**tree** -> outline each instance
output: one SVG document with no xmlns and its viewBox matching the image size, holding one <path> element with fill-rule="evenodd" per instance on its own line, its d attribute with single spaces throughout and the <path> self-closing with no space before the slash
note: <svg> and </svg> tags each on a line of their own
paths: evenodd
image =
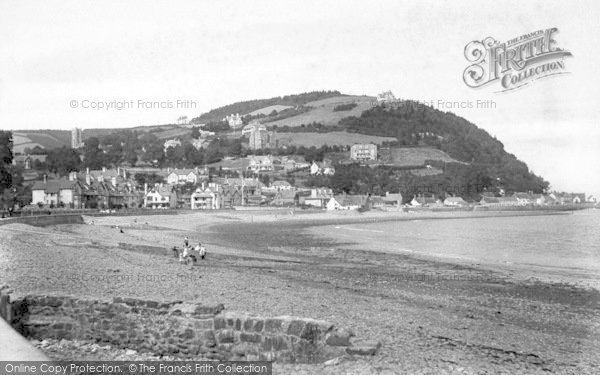
<svg viewBox="0 0 600 375">
<path fill-rule="evenodd" d="M 58 174 L 62 176 L 66 175 L 71 172 L 78 171 L 81 167 L 81 160 L 77 150 L 69 148 L 64 146 L 61 148 L 57 148 L 50 151 L 47 158 L 46 162 L 50 171 Z"/>
<path fill-rule="evenodd" d="M 155 143 L 145 146 L 145 150 L 146 150 L 142 156 L 142 160 L 147 162 L 154 163 L 162 164 L 164 160 L 165 156 L 164 151 L 162 145 Z"/>
<path fill-rule="evenodd" d="M 267 174 L 261 174 L 263 175 L 259 175 L 259 179 L 261 183 L 262 183 L 266 186 L 269 186 L 270 184 L 270 176 Z"/>
<path fill-rule="evenodd" d="M 195 139 L 198 139 L 200 136 L 200 131 L 198 127 L 194 126 L 191 131 L 191 137 Z"/>
<path fill-rule="evenodd" d="M 99 147 L 100 143 L 98 137 L 91 137 L 86 139 L 83 149 L 84 163 L 85 166 L 91 169 L 100 169 L 106 165 L 106 161 L 104 155 L 102 151 Z"/>
<path fill-rule="evenodd" d="M 128 163 L 133 167 L 136 165 L 138 158 L 137 154 L 134 148 L 128 147 L 124 150 L 123 160 Z"/>
<path fill-rule="evenodd" d="M 179 145 L 175 145 L 177 146 L 168 147 L 165 156 L 165 160 L 169 165 L 174 166 L 182 166 L 185 162 L 185 155 L 184 148 Z"/>
<path fill-rule="evenodd" d="M 163 177 L 159 175 L 158 175 L 154 172 L 150 173 L 135 173 L 134 178 L 139 185 L 143 185 L 146 183 L 149 185 L 153 185 L 157 183 L 163 183 L 165 182 Z"/>
<path fill-rule="evenodd" d="M 13 145 L 12 132 L 8 131 L 0 131 L 0 193 L 3 193 L 5 189 L 9 188 L 13 186 L 12 175 L 10 172 L 10 167 L 12 163 L 13 159 Z"/>
</svg>

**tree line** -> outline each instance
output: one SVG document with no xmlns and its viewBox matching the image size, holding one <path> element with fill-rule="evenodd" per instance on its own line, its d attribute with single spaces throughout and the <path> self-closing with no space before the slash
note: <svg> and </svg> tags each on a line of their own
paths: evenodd
<svg viewBox="0 0 600 375">
<path fill-rule="evenodd" d="M 352 116 L 342 119 L 340 123 L 347 131 L 363 134 L 396 137 L 399 145 L 408 146 L 425 146 L 438 148 L 457 160 L 469 163 L 473 169 L 504 186 L 505 190 L 516 191 L 532 191 L 540 193 L 547 189 L 549 185 L 544 179 L 530 172 L 526 164 L 504 150 L 503 144 L 485 131 L 464 119 L 452 113 L 440 111 L 416 102 L 405 101 L 396 106 L 388 107 L 378 106 L 364 112 L 358 117 Z"/>
</svg>

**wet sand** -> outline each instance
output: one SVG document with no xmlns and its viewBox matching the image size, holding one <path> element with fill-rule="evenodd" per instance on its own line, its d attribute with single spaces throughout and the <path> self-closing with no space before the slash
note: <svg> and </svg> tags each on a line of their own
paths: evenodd
<svg viewBox="0 0 600 375">
<path fill-rule="evenodd" d="M 63 225 L 40 228 L 14 224 L 0 228 L 0 284 L 8 284 L 19 293 L 56 293 L 98 298 L 125 296 L 163 300 L 181 299 L 225 304 L 227 309 L 266 315 L 295 315 L 328 320 L 342 327 L 352 328 L 360 338 L 382 340 L 383 347 L 377 356 L 364 359 L 343 358 L 339 365 L 276 365 L 276 373 L 336 374 L 355 373 L 562 373 L 595 373 L 599 371 L 600 296 L 597 290 L 566 284 L 558 284 L 508 277 L 502 272 L 443 261 L 420 258 L 408 255 L 355 250 L 351 243 L 316 237 L 309 229 L 311 225 L 404 219 L 406 214 L 302 214 L 280 211 L 276 212 L 227 212 L 166 216 L 113 217 L 87 218 L 88 225 Z M 209 258 L 198 267 L 183 267 L 170 257 L 169 247 L 180 242 L 186 234 L 194 241 L 208 242 Z M 178 276 L 165 281 L 155 277 L 166 274 Z"/>
</svg>

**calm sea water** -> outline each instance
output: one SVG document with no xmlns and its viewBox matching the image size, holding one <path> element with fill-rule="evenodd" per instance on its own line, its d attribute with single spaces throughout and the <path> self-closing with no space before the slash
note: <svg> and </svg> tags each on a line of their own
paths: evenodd
<svg viewBox="0 0 600 375">
<path fill-rule="evenodd" d="M 600 277 L 600 210 L 591 210 L 559 215 L 485 218 L 438 220 L 418 220 L 330 226 L 317 230 L 322 234 L 334 235 L 336 238 L 359 243 L 354 247 L 382 251 L 412 253 L 416 255 L 430 256 L 451 260 L 460 260 L 476 264 L 497 264 L 523 266 L 533 268 L 559 269 L 577 274 L 579 270 L 589 274 L 594 273 Z"/>
</svg>

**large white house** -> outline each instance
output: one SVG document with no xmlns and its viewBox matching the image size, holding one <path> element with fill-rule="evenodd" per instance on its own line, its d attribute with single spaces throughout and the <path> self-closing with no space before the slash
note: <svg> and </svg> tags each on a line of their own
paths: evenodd
<svg viewBox="0 0 600 375">
<path fill-rule="evenodd" d="M 369 201 L 369 197 L 365 195 L 351 195 L 344 194 L 340 195 L 337 195 L 330 198 L 326 205 L 326 210 L 353 210 L 361 208 L 367 205 Z"/>
<path fill-rule="evenodd" d="M 396 97 L 394 95 L 391 91 L 386 91 L 377 95 L 377 102 L 380 103 L 391 102 L 396 101 Z"/>
<path fill-rule="evenodd" d="M 232 114 L 228 116 L 226 116 L 223 120 L 227 122 L 231 128 L 235 129 L 240 127 L 243 125 L 243 121 L 241 116 L 237 113 L 236 114 Z"/>
<path fill-rule="evenodd" d="M 252 155 L 248 156 L 249 164 L 248 169 L 254 172 L 271 171 L 274 169 L 272 156 L 267 155 Z"/>
<path fill-rule="evenodd" d="M 358 161 L 367 160 L 377 160 L 377 144 L 355 144 L 351 146 L 350 158 L 353 160 L 360 160 Z"/>
<path fill-rule="evenodd" d="M 191 205 L 191 209 L 221 209 L 221 193 L 218 188 L 205 187 L 207 188 L 199 188 L 193 193 L 191 195 L 190 201 Z"/>
<path fill-rule="evenodd" d="M 174 189 L 172 185 L 164 185 L 160 184 L 162 185 L 157 185 L 149 191 L 146 192 L 144 198 L 144 207 L 154 209 L 163 209 L 172 208 L 176 207 L 177 201 L 177 196 Z"/>
<path fill-rule="evenodd" d="M 164 142 L 164 152 L 166 153 L 168 148 L 172 147 L 181 146 L 181 141 L 177 139 L 172 139 Z"/>
<path fill-rule="evenodd" d="M 310 167 L 310 174 L 313 175 L 334 175 L 335 173 L 335 169 L 331 164 L 329 161 L 326 161 L 318 163 L 314 161 L 313 162 Z"/>
<path fill-rule="evenodd" d="M 194 184 L 198 184 L 199 174 L 200 176 L 198 169 L 174 169 L 168 171 L 167 179 L 167 183 L 173 185 L 190 183 Z"/>
<path fill-rule="evenodd" d="M 77 181 L 67 180 L 48 180 L 45 176 L 43 181 L 36 181 L 32 187 L 32 204 L 38 204 L 59 206 L 61 204 L 79 206 L 81 197 L 81 187 Z"/>
</svg>

